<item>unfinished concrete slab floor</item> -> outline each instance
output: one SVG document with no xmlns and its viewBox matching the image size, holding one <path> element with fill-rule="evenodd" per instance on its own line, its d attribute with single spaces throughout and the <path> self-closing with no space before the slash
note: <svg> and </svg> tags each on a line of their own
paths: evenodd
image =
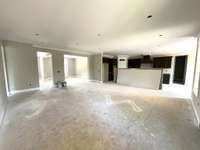
<svg viewBox="0 0 200 150">
<path fill-rule="evenodd" d="M 21 94 L 16 95 L 10 98 L 7 115 L 3 126 L 0 130 L 0 150 L 200 150 L 200 132 L 195 125 L 193 112 L 190 101 L 176 98 L 168 97 L 168 95 L 160 91 L 147 90 L 111 84 L 103 84 L 92 82 L 75 82 L 71 81 L 67 89 L 55 89 L 55 88 Z"/>
</svg>

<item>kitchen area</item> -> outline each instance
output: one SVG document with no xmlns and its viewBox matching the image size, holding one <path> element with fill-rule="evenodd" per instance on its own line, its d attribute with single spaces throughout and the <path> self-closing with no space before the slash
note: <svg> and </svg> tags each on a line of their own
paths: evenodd
<svg viewBox="0 0 200 150">
<path fill-rule="evenodd" d="M 184 93 L 188 93 L 191 89 L 193 79 L 191 78 L 192 74 L 192 68 L 194 67 L 192 61 L 194 60 L 190 60 L 190 55 L 184 54 L 180 54 L 178 55 L 165 56 L 151 55 L 139 55 L 137 56 L 119 55 L 117 57 L 109 58 L 103 57 L 103 67 L 108 62 L 109 77 L 110 81 L 122 85 L 132 86 L 137 88 L 141 88 L 157 90 L 162 90 L 166 91 L 177 92 L 178 89 Z M 103 75 L 106 76 L 106 74 Z"/>
</svg>

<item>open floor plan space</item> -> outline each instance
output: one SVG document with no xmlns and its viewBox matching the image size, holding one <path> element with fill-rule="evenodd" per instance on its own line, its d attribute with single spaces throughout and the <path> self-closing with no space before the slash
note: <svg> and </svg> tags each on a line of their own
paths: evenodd
<svg viewBox="0 0 200 150">
<path fill-rule="evenodd" d="M 200 0 L 75 0 L 0 0 L 0 150 L 200 150 Z"/>
<path fill-rule="evenodd" d="M 8 111 L 0 135 L 0 149 L 3 150 L 89 150 L 190 150 L 199 150 L 200 144 L 200 133 L 196 127 L 196 122 L 192 108 L 188 99 L 172 98 L 167 92 L 152 90 L 148 90 L 108 83 L 104 84 L 73 79 L 68 82 L 68 87 L 62 90 L 54 88 L 50 89 L 45 89 L 41 91 L 34 91 L 21 94 L 17 94 L 9 98 Z"/>
</svg>

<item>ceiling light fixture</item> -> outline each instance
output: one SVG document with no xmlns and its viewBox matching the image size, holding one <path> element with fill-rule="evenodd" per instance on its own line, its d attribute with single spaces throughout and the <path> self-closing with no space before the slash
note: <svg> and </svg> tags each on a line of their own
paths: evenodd
<svg viewBox="0 0 200 150">
<path fill-rule="evenodd" d="M 100 37 L 101 35 L 102 34 L 98 33 L 97 36 Z"/>
<path fill-rule="evenodd" d="M 39 33 L 35 33 L 35 36 L 39 36 L 40 34 Z"/>
</svg>

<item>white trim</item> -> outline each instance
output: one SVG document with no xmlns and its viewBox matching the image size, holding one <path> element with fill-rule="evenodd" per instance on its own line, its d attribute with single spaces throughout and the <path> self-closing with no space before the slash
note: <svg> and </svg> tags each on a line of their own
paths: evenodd
<svg viewBox="0 0 200 150">
<path fill-rule="evenodd" d="M 194 109 L 195 116 L 197 120 L 197 125 L 199 129 L 200 127 L 200 119 L 197 112 L 196 108 L 194 104 L 193 99 L 191 100 L 193 111 Z"/>
<path fill-rule="evenodd" d="M 92 80 L 88 79 L 89 82 L 92 82 L 103 83 L 102 81 L 98 80 Z"/>
<path fill-rule="evenodd" d="M 26 89 L 20 90 L 10 91 L 9 96 L 20 93 L 28 92 L 38 90 L 40 90 L 40 88 L 29 88 L 31 89 Z"/>
</svg>

